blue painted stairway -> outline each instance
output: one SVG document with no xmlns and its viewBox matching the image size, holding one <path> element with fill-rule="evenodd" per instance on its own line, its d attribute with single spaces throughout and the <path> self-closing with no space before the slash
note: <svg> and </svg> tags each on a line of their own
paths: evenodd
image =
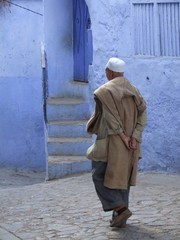
<svg viewBox="0 0 180 240">
<path fill-rule="evenodd" d="M 47 122 L 48 141 L 47 145 L 48 155 L 48 161 L 47 178 L 48 180 L 62 177 L 66 175 L 77 173 L 91 171 L 91 163 L 85 156 L 86 151 L 88 147 L 92 144 L 92 137 L 86 133 L 86 123 L 90 116 L 89 109 L 89 103 L 82 99 L 73 97 L 74 98 L 47 98 Z"/>
</svg>

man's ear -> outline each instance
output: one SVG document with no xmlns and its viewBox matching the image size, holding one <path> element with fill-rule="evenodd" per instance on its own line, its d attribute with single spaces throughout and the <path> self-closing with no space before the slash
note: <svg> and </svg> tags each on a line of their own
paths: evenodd
<svg viewBox="0 0 180 240">
<path fill-rule="evenodd" d="M 110 76 L 112 80 L 114 76 L 113 71 L 110 71 Z"/>
</svg>

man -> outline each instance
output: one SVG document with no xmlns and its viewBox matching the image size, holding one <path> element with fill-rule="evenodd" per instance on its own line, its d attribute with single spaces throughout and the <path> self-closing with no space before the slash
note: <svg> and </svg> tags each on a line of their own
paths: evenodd
<svg viewBox="0 0 180 240">
<path fill-rule="evenodd" d="M 146 105 L 145 101 L 136 87 L 135 87 L 124 77 L 125 63 L 123 60 L 116 58 L 110 58 L 106 66 L 106 74 L 108 81 L 100 87 L 94 92 L 95 106 L 95 111 L 87 124 L 87 131 L 92 134 L 97 134 L 97 139 L 107 139 L 107 153 L 103 160 L 95 157 L 92 158 L 93 176 L 92 176 L 96 191 L 102 205 L 104 211 L 113 211 L 112 218 L 110 222 L 110 227 L 124 227 L 128 218 L 132 215 L 131 211 L 128 209 L 129 199 L 129 194 L 130 186 L 134 186 L 136 184 L 136 180 L 138 160 L 140 157 L 140 144 L 142 140 L 142 133 L 146 123 Z"/>
</svg>

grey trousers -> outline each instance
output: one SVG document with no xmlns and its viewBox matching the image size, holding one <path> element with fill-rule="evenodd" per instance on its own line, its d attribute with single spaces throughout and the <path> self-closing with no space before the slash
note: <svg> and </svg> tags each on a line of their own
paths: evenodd
<svg viewBox="0 0 180 240">
<path fill-rule="evenodd" d="M 107 165 L 107 163 L 103 162 L 98 162 L 92 161 L 92 177 L 95 187 L 97 194 L 102 204 L 103 209 L 106 213 L 106 211 L 111 211 L 115 208 L 122 204 L 126 206 L 128 209 L 129 201 L 129 194 L 130 188 L 129 186 L 127 190 L 113 189 L 111 189 L 104 186 L 104 177 Z"/>
</svg>

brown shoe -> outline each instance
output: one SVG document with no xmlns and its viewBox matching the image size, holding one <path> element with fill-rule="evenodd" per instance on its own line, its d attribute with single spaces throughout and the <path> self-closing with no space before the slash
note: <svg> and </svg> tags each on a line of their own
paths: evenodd
<svg viewBox="0 0 180 240">
<path fill-rule="evenodd" d="M 122 228 L 126 228 L 127 226 L 126 222 L 123 222 L 123 223 L 115 227 Z M 112 220 L 110 220 L 110 227 L 112 223 Z"/>
<path fill-rule="evenodd" d="M 127 219 L 132 215 L 132 212 L 127 208 L 123 208 L 123 212 L 122 210 L 118 212 L 114 212 L 113 214 L 114 216 L 111 222 L 110 221 L 110 226 L 113 227 L 125 227 Z"/>
</svg>

